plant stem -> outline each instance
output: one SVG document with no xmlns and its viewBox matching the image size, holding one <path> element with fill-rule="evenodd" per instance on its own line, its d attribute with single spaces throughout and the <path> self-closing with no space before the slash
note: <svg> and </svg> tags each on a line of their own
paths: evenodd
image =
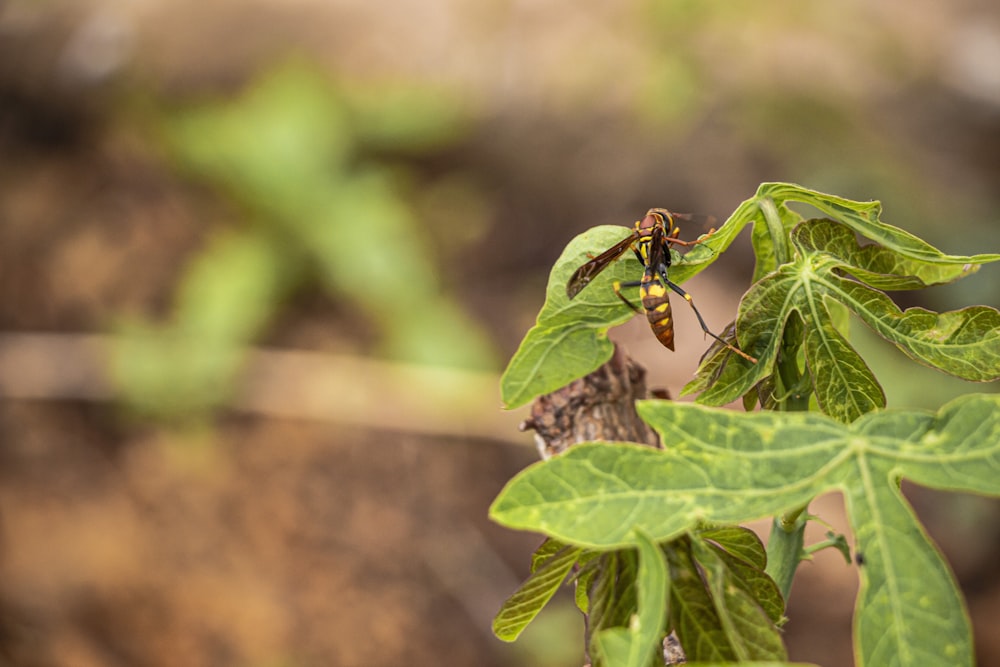
<svg viewBox="0 0 1000 667">
<path fill-rule="evenodd" d="M 807 556 L 803 548 L 805 527 L 808 521 L 807 504 L 774 519 L 767 546 L 768 561 L 766 571 L 777 584 L 783 597 L 787 601 L 798 565 Z M 778 402 L 782 411 L 808 411 L 810 393 L 803 390 L 804 379 L 798 364 L 798 351 L 801 345 L 803 334 L 801 321 L 793 317 L 785 324 L 775 369 L 778 377 L 777 389 L 782 399 Z M 776 206 L 770 198 L 766 198 L 758 202 L 771 238 L 777 266 L 790 260 L 786 233 Z"/>
<path fill-rule="evenodd" d="M 794 314 L 786 323 L 782 336 L 782 343 L 779 349 L 776 370 L 779 382 L 777 386 L 781 399 L 779 403 L 781 411 L 807 411 L 809 407 L 809 400 L 810 392 L 803 387 L 808 387 L 808 379 L 804 378 L 798 363 L 798 350 L 801 345 L 803 333 L 801 320 Z"/>
<path fill-rule="evenodd" d="M 798 564 L 806 557 L 803 547 L 805 527 L 808 521 L 807 504 L 774 520 L 767 546 L 768 561 L 766 570 L 778 586 L 783 598 L 787 601 Z M 786 324 L 777 362 L 778 390 L 783 397 L 779 404 L 782 411 L 806 411 L 809 404 L 809 392 L 801 390 L 804 379 L 798 365 L 797 357 L 802 338 L 802 324 L 793 318 Z"/>
<path fill-rule="evenodd" d="M 805 526 L 808 521 L 807 504 L 779 518 L 775 516 L 767 546 L 767 561 L 766 573 L 776 582 L 783 597 L 787 602 L 797 567 L 805 555 L 803 548 Z"/>
<path fill-rule="evenodd" d="M 787 236 L 780 215 L 774 202 L 771 198 L 765 197 L 758 202 L 758 205 L 761 210 L 768 229 L 775 255 L 776 265 L 780 265 L 786 263 L 790 260 L 788 251 Z"/>
</svg>

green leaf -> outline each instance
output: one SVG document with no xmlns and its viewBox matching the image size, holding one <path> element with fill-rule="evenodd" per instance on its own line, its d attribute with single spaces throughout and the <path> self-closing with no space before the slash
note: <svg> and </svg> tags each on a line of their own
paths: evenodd
<svg viewBox="0 0 1000 667">
<path fill-rule="evenodd" d="M 580 568 L 575 579 L 574 586 L 574 602 L 579 610 L 584 614 L 589 614 L 591 609 L 590 592 L 592 584 L 598 572 L 598 568 L 585 565 Z"/>
<path fill-rule="evenodd" d="M 944 254 L 911 234 L 880 221 L 881 205 L 877 202 L 856 202 L 787 183 L 765 183 L 728 218 L 721 228 L 674 261 L 670 275 L 679 284 L 713 263 L 747 225 L 754 226 L 751 238 L 757 260 L 754 277 L 759 292 L 745 297 L 735 329 L 739 347 L 762 361 L 756 366 L 726 351 L 708 356 L 716 361 L 684 389 L 683 395 L 703 390 L 702 402 L 719 406 L 737 399 L 771 376 L 784 322 L 791 313 L 799 312 L 812 330 L 811 361 L 822 368 L 812 378 L 823 409 L 845 422 L 885 403 L 882 391 L 868 369 L 826 322 L 831 319 L 827 304 L 845 298 L 847 307 L 865 310 L 868 324 L 921 362 L 967 379 L 1000 378 L 996 357 L 995 310 L 975 309 L 946 317 L 941 322 L 929 321 L 918 312 L 897 316 L 890 302 L 873 301 L 870 310 L 865 295 L 847 287 L 846 273 L 874 288 L 899 290 L 949 282 L 975 272 L 981 264 L 1000 260 L 1000 254 L 961 256 Z M 610 358 L 613 350 L 606 331 L 630 319 L 634 313 L 614 296 L 611 282 L 639 279 L 641 266 L 628 252 L 570 302 L 565 296 L 566 281 L 578 267 L 629 234 L 627 227 L 596 227 L 575 238 L 561 255 L 550 276 L 545 305 L 505 372 L 501 391 L 504 404 L 512 409 L 589 373 Z M 788 206 L 796 203 L 806 204 L 835 219 L 801 226 L 805 218 Z M 986 336 L 975 348 L 960 334 L 955 341 L 941 341 L 951 330 L 964 333 L 968 327 L 970 336 Z M 981 352 L 987 357 L 970 378 L 969 358 Z M 878 245 L 860 246 L 855 234 Z M 801 230 L 795 239 L 788 238 L 797 224 Z M 842 357 L 844 364 L 829 363 Z"/>
<path fill-rule="evenodd" d="M 821 471 L 837 456 L 846 457 L 843 427 L 818 414 L 795 415 L 794 419 L 775 413 L 741 414 L 668 401 L 641 401 L 636 404 L 641 417 L 656 428 L 670 447 L 664 451 L 631 444 L 578 444 L 553 459 L 533 465 L 513 478 L 493 503 L 490 516 L 508 527 L 537 531 L 566 542 L 601 550 L 633 546 L 633 526 L 661 542 L 676 537 L 705 521 L 730 523 L 779 513 L 805 503 L 824 489 Z M 754 466 L 746 465 L 747 457 L 753 457 Z M 812 443 L 812 447 L 797 447 L 802 442 Z"/>
<path fill-rule="evenodd" d="M 796 246 L 814 252 L 821 252 L 837 259 L 845 270 L 862 282 L 872 287 L 884 290 L 898 290 L 917 289 L 952 282 L 978 270 L 978 265 L 952 261 L 945 263 L 914 259 L 888 247 L 876 244 L 860 245 L 853 230 L 845 224 L 834 224 L 827 219 L 802 227 L 796 234 Z"/>
<path fill-rule="evenodd" d="M 868 665 L 920 665 L 931 664 L 972 665 L 972 641 L 968 617 L 950 570 L 895 487 L 892 494 L 878 493 L 876 489 L 860 486 L 853 489 L 847 500 L 857 543 L 864 556 L 864 567 L 860 568 L 861 584 L 854 621 L 856 642 Z M 884 484 L 893 477 L 889 465 L 865 461 L 861 470 L 866 484 Z"/>
<path fill-rule="evenodd" d="M 878 283 L 902 288 L 912 278 L 869 270 L 891 271 L 884 252 L 866 252 L 873 257 L 864 270 L 851 267 L 827 249 L 826 242 L 847 258 L 865 254 L 844 225 L 828 220 L 816 220 L 799 224 L 791 235 L 797 258 L 760 280 L 742 299 L 737 324 L 740 346 L 760 360 L 756 365 L 732 358 L 720 374 L 716 368 L 687 386 L 682 393 L 703 390 L 698 402 L 720 406 L 740 397 L 773 373 L 787 319 L 796 313 L 804 322 L 806 360 L 816 397 L 823 412 L 847 423 L 872 409 L 886 405 L 884 394 L 867 365 L 833 326 L 832 304 L 841 304 L 863 320 L 873 330 L 919 362 L 968 380 L 985 381 L 1000 378 L 1000 312 L 984 305 L 940 314 L 917 308 L 901 311 L 884 293 L 842 275 L 847 270 L 873 279 Z M 958 274 L 948 262 L 929 263 L 926 252 L 920 255 L 930 268 L 922 273 L 927 280 L 954 279 Z M 917 270 L 917 261 L 899 257 L 896 266 Z"/>
<path fill-rule="evenodd" d="M 699 531 L 698 535 L 703 539 L 713 542 L 723 550 L 744 561 L 755 568 L 762 570 L 766 567 L 767 561 L 766 551 L 758 535 L 752 530 L 739 526 L 719 526 Z"/>
<path fill-rule="evenodd" d="M 535 551 L 532 555 L 530 570 L 533 573 L 542 567 L 554 557 L 560 554 L 565 549 L 566 545 L 556 540 L 550 539 L 546 539 Z"/>
<path fill-rule="evenodd" d="M 526 403 L 536 396 L 553 391 L 594 370 L 610 358 L 614 347 L 606 335 L 607 328 L 629 320 L 635 314 L 617 298 L 612 289 L 612 282 L 628 280 L 641 273 L 641 266 L 631 253 L 611 265 L 572 301 L 566 296 L 566 285 L 573 272 L 591 257 L 625 238 L 631 230 L 613 226 L 601 226 L 589 230 L 573 239 L 565 249 L 550 273 L 545 302 L 534 326 L 528 332 L 501 378 L 501 398 L 507 408 L 515 408 Z"/>
<path fill-rule="evenodd" d="M 616 552 L 600 552 L 585 550 L 579 554 L 577 571 L 574 580 L 574 600 L 576 605 L 581 612 L 592 616 L 591 611 L 591 597 L 597 576 L 602 573 L 602 561 Z"/>
<path fill-rule="evenodd" d="M 973 665 L 969 624 L 952 575 L 898 491 L 900 476 L 934 488 L 1000 496 L 1000 395 L 968 395 L 949 403 L 936 414 L 917 411 L 875 411 L 847 425 L 817 414 L 767 413 L 744 414 L 667 401 L 643 401 L 638 412 L 672 446 L 664 451 L 628 444 L 583 443 L 548 461 L 532 466 L 510 481 L 491 508 L 491 517 L 508 527 L 543 532 L 570 543 L 597 549 L 618 549 L 635 543 L 635 529 L 658 541 L 671 539 L 704 523 L 735 523 L 784 513 L 829 490 L 842 491 L 848 501 L 849 521 L 865 561 L 855 638 L 858 665 Z"/>
<path fill-rule="evenodd" d="M 634 535 L 639 552 L 639 565 L 636 579 L 637 599 L 637 611 L 626 628 L 614 628 L 603 631 L 596 636 L 595 646 L 603 659 L 603 664 L 609 667 L 646 667 L 663 661 L 659 656 L 660 642 L 665 633 L 664 629 L 667 611 L 668 577 L 666 561 L 660 548 L 646 536 L 639 532 Z"/>
<path fill-rule="evenodd" d="M 740 660 L 769 659 L 784 660 L 787 655 L 774 619 L 759 604 L 748 582 L 740 578 L 730 566 L 738 564 L 731 557 L 727 559 L 717 551 L 695 540 L 692 544 L 692 553 L 701 568 L 724 631 Z M 780 598 L 774 583 L 761 571 L 757 582 L 769 581 L 771 586 L 770 596 Z M 745 568 L 742 573 L 747 574 Z"/>
<path fill-rule="evenodd" d="M 732 584 L 741 589 L 757 605 L 762 609 L 772 624 L 777 624 L 782 621 L 784 614 L 784 600 L 774 580 L 766 574 L 763 567 L 759 567 L 745 561 L 715 544 L 709 544 L 709 548 L 716 552 L 714 557 L 721 560 L 727 570 L 727 574 Z M 698 556 L 699 562 L 705 560 Z"/>
<path fill-rule="evenodd" d="M 636 551 L 634 549 L 605 552 L 589 562 L 582 573 L 587 581 L 588 603 L 588 645 L 592 645 L 594 639 L 601 631 L 616 627 L 625 627 L 637 607 L 637 597 L 636 582 L 638 563 Z M 578 590 L 582 583 L 578 580 Z"/>
<path fill-rule="evenodd" d="M 740 526 L 733 525 L 714 527 L 698 531 L 696 536 L 711 548 L 718 551 L 718 556 L 723 559 L 733 578 L 734 583 L 744 589 L 764 610 L 773 623 L 781 623 L 784 612 L 784 600 L 775 581 L 764 572 L 767 565 L 767 555 L 764 545 L 754 531 Z"/>
<path fill-rule="evenodd" d="M 751 237 L 751 241 L 756 261 L 752 283 L 755 282 L 781 265 L 789 262 L 791 252 L 787 238 L 791 229 L 802 219 L 800 215 L 789 209 L 785 204 L 766 197 L 761 198 L 755 197 L 743 203 L 732 216 L 745 222 L 754 221 Z"/>
<path fill-rule="evenodd" d="M 690 553 L 690 540 L 680 539 L 670 545 L 665 551 L 669 565 L 671 582 L 670 591 L 670 621 L 689 661 L 737 661 L 738 653 L 724 627 L 711 592 L 707 590 L 701 574 Z"/>
<path fill-rule="evenodd" d="M 545 302 L 533 327 L 529 330 L 501 378 L 501 396 L 506 408 L 514 408 L 526 403 L 536 396 L 553 391 L 596 369 L 611 357 L 613 345 L 607 338 L 608 329 L 628 321 L 635 313 L 615 295 L 612 286 L 615 281 L 639 280 L 643 268 L 630 251 L 609 266 L 571 301 L 566 294 L 566 284 L 577 268 L 630 234 L 631 228 L 605 225 L 593 228 L 575 237 L 566 247 L 550 272 Z M 712 262 L 735 238 L 734 227 L 723 226 L 682 256 L 674 252 L 670 275 L 672 281 L 682 283 Z M 634 302 L 639 300 L 636 289 Z"/>
<path fill-rule="evenodd" d="M 565 546 L 556 553 L 548 557 L 528 578 L 511 597 L 505 601 L 493 622 L 493 632 L 499 639 L 513 642 L 548 602 L 562 583 L 578 559 L 581 549 L 575 547 Z"/>
<path fill-rule="evenodd" d="M 759 187 L 754 199 L 758 201 L 768 199 L 782 203 L 799 202 L 807 204 L 845 225 L 862 236 L 909 259 L 930 264 L 959 269 L 960 274 L 967 273 L 977 265 L 1000 260 L 1000 254 L 984 254 L 972 256 L 946 255 L 924 241 L 901 229 L 880 221 L 881 203 L 877 201 L 859 202 L 823 193 L 796 185 L 785 183 L 764 183 Z M 971 265 L 967 270 L 964 265 Z"/>
<path fill-rule="evenodd" d="M 813 387 L 818 402 L 824 413 L 845 422 L 849 422 L 866 413 L 886 405 L 885 394 L 868 365 L 833 325 L 829 317 L 829 311 L 824 307 L 822 311 L 812 311 L 806 319 L 804 349 L 807 366 L 813 379 Z M 822 305 L 827 305 L 824 298 Z"/>
<path fill-rule="evenodd" d="M 700 534 L 694 538 L 683 536 L 661 547 L 669 564 L 671 624 L 678 632 L 691 660 L 727 660 L 742 656 L 784 655 L 774 623 L 782 618 L 783 604 L 774 583 L 757 567 L 721 549 L 716 542 L 704 542 Z M 600 562 L 600 568 L 587 568 L 592 572 L 601 572 L 589 578 L 596 583 L 591 591 L 595 602 L 587 626 L 614 650 L 624 650 L 630 620 L 640 602 L 637 595 L 639 585 L 633 558 L 628 558 L 629 551 L 610 551 Z M 736 527 L 722 527 L 705 531 L 723 542 L 731 544 L 759 564 L 763 561 L 763 547 L 752 531 Z M 691 558 L 692 539 L 696 540 L 699 548 L 714 552 L 700 560 L 719 564 L 717 568 L 725 580 L 728 602 L 706 588 L 700 569 Z M 769 653 L 758 649 L 761 644 L 773 647 L 776 639 L 778 647 Z M 724 622 L 716 608 L 729 615 Z M 616 627 L 616 632 L 603 632 Z"/>
</svg>

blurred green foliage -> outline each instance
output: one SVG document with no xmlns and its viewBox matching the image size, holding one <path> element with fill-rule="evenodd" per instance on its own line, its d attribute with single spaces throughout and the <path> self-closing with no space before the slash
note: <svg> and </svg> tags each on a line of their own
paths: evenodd
<svg viewBox="0 0 1000 667">
<path fill-rule="evenodd" d="M 376 329 L 379 338 L 370 351 L 386 358 L 419 363 L 486 369 L 495 367 L 495 354 L 483 331 L 443 292 L 430 248 L 399 179 L 401 167 L 393 158 L 435 149 L 459 138 L 466 127 L 459 103 L 439 90 L 402 86 L 339 86 L 309 65 L 292 62 L 265 74 L 239 97 L 192 106 L 160 116 L 157 125 L 168 154 L 182 172 L 213 187 L 239 206 L 247 222 L 239 228 L 217 231 L 190 262 L 178 291 L 172 320 L 165 325 L 125 324 L 128 341 L 113 360 L 117 378 L 132 402 L 143 411 L 168 415 L 209 407 L 227 396 L 242 358 L 243 348 L 270 327 L 284 299 L 299 287 L 316 281 L 331 298 L 347 303 L 364 321 L 361 330 Z"/>
</svg>

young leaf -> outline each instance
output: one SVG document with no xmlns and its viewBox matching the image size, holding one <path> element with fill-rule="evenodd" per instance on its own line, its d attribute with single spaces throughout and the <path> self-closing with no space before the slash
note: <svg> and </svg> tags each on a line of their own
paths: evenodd
<svg viewBox="0 0 1000 667">
<path fill-rule="evenodd" d="M 730 525 L 699 530 L 694 536 L 717 553 L 718 557 L 723 560 L 733 579 L 733 583 L 741 588 L 752 597 L 757 604 L 762 607 L 772 622 L 776 624 L 782 622 L 784 611 L 784 600 L 774 580 L 765 573 L 767 562 L 767 554 L 763 544 L 755 532 L 742 526 Z"/>
<path fill-rule="evenodd" d="M 670 620 L 688 659 L 694 661 L 733 661 L 738 659 L 738 652 L 724 627 L 711 592 L 707 589 L 696 564 L 690 554 L 690 541 L 683 538 L 670 543 L 665 549 L 670 571 Z"/>
<path fill-rule="evenodd" d="M 609 667 L 646 667 L 656 663 L 661 640 L 665 633 L 664 629 L 667 611 L 668 578 L 665 558 L 658 546 L 639 531 L 634 537 L 639 550 L 639 566 L 636 580 L 637 598 L 637 611 L 626 628 L 611 628 L 596 635 L 595 646 L 603 659 L 603 663 Z"/>
<path fill-rule="evenodd" d="M 736 523 L 782 513 L 801 506 L 824 491 L 841 490 L 848 500 L 848 517 L 865 560 L 855 637 L 858 666 L 892 664 L 902 667 L 942 663 L 962 667 L 973 665 L 969 624 L 951 574 L 898 490 L 900 477 L 934 488 L 1000 496 L 1000 395 L 966 395 L 946 405 L 937 414 L 915 411 L 874 411 L 847 425 L 816 414 L 768 413 L 742 414 L 669 401 L 645 401 L 638 404 L 640 415 L 658 431 L 668 448 L 661 450 L 624 444 L 582 444 L 549 461 L 532 466 L 513 479 L 494 502 L 490 516 L 508 527 L 544 532 L 570 543 L 601 549 L 621 548 L 634 543 L 635 528 L 657 541 L 668 540 L 705 522 Z"/>
<path fill-rule="evenodd" d="M 566 545 L 556 540 L 550 539 L 546 539 L 535 551 L 532 555 L 530 570 L 533 573 L 543 566 L 554 557 L 560 554 L 565 549 Z"/>
<path fill-rule="evenodd" d="M 637 594 L 636 583 L 638 564 L 637 553 L 632 549 L 605 552 L 587 564 L 585 572 L 588 581 L 587 590 L 588 606 L 587 645 L 591 646 L 596 635 L 605 630 L 616 627 L 626 627 L 637 606 Z M 578 581 L 578 591 L 583 583 Z"/>
<path fill-rule="evenodd" d="M 766 551 L 759 537 L 754 531 L 740 526 L 731 525 L 729 526 L 717 526 L 699 531 L 698 535 L 701 539 L 713 542 L 726 552 L 756 568 L 762 570 L 766 567 L 767 561 Z"/>
<path fill-rule="evenodd" d="M 715 550 L 696 540 L 692 542 L 692 554 L 701 567 L 724 632 L 741 660 L 769 659 L 784 660 L 787 655 L 775 622 L 759 604 L 754 595 L 729 566 L 735 559 L 727 561 Z M 771 580 L 761 572 L 761 576 L 773 586 L 772 594 L 777 594 L 777 588 Z"/>
<path fill-rule="evenodd" d="M 797 245 L 812 252 L 821 252 L 837 259 L 846 270 L 862 282 L 877 289 L 894 290 L 921 289 L 929 286 L 950 283 L 977 270 L 978 265 L 950 262 L 944 263 L 928 261 L 924 252 L 924 260 L 915 260 L 889 247 L 873 244 L 862 246 L 858 243 L 855 233 L 846 224 L 834 224 L 828 220 L 818 220 L 813 224 L 803 226 L 795 232 Z"/>
<path fill-rule="evenodd" d="M 682 393 L 703 390 L 698 402 L 717 406 L 735 400 L 772 374 L 785 323 L 793 313 L 801 317 L 805 326 L 805 357 L 818 403 L 825 413 L 847 423 L 886 403 L 884 394 L 869 368 L 834 326 L 829 306 L 838 302 L 862 319 L 866 324 L 917 361 L 956 376 L 975 381 L 1000 379 L 1000 312 L 985 305 L 939 314 L 918 308 L 901 311 L 884 293 L 842 275 L 846 272 L 869 278 L 878 284 L 902 288 L 917 282 L 953 280 L 965 272 L 941 257 L 934 263 L 924 248 L 918 260 L 859 247 L 847 226 L 830 220 L 815 220 L 799 224 L 790 236 L 796 251 L 795 259 L 757 282 L 741 301 L 737 328 L 741 347 L 758 358 L 758 365 L 732 358 L 720 374 L 715 368 L 690 384 Z M 895 269 L 920 273 L 922 277 L 886 273 Z M 863 262 L 861 268 L 846 263 L 851 258 Z"/>
<path fill-rule="evenodd" d="M 574 601 L 580 611 L 593 617 L 592 610 L 591 595 L 594 590 L 596 578 L 603 573 L 603 560 L 617 552 L 600 552 L 585 550 L 579 554 L 576 573 L 573 579 L 574 589 Z"/>
<path fill-rule="evenodd" d="M 578 559 L 581 549 L 576 547 L 566 546 L 546 560 L 529 577 L 510 598 L 505 601 L 493 622 L 493 632 L 499 639 L 513 642 L 548 602 L 562 583 Z"/>
<path fill-rule="evenodd" d="M 720 560 L 725 567 L 727 576 L 732 584 L 749 596 L 752 601 L 762 609 L 772 624 L 779 624 L 784 616 L 784 600 L 774 580 L 764 572 L 763 567 L 757 567 L 743 560 L 715 544 L 708 543 L 708 547 L 713 553 L 713 557 Z M 705 567 L 705 559 L 696 554 L 696 558 Z"/>
<path fill-rule="evenodd" d="M 973 256 L 956 256 L 944 254 L 929 244 L 901 229 L 880 221 L 881 203 L 877 201 L 857 202 L 786 183 L 764 183 L 759 188 L 753 200 L 760 201 L 768 200 L 781 203 L 796 202 L 808 204 L 830 217 L 846 225 L 861 236 L 912 260 L 951 268 L 962 274 L 977 270 L 977 265 L 1000 260 L 1000 254 L 985 254 Z"/>
</svg>

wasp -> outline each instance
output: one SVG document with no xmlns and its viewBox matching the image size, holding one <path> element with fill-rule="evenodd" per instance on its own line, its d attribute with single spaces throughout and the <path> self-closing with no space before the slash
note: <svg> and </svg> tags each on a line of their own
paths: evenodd
<svg viewBox="0 0 1000 667">
<path fill-rule="evenodd" d="M 671 265 L 670 245 L 692 246 L 702 241 L 683 241 L 678 238 L 679 230 L 676 220 L 693 220 L 695 216 L 673 213 L 663 208 L 651 208 L 643 219 L 635 223 L 632 233 L 599 255 L 591 259 L 578 268 L 567 283 L 566 291 L 568 298 L 572 299 L 581 291 L 604 269 L 628 250 L 632 250 L 645 269 L 641 280 L 625 282 L 616 281 L 613 286 L 615 293 L 624 303 L 638 313 L 644 310 L 651 329 L 658 340 L 670 350 L 674 350 L 674 328 L 668 288 L 683 297 L 692 308 L 704 332 L 740 356 L 754 363 L 756 359 L 740 350 L 711 331 L 695 305 L 691 295 L 669 279 L 668 270 Z M 639 287 L 642 308 L 637 307 L 621 293 L 622 287 Z"/>
</svg>

